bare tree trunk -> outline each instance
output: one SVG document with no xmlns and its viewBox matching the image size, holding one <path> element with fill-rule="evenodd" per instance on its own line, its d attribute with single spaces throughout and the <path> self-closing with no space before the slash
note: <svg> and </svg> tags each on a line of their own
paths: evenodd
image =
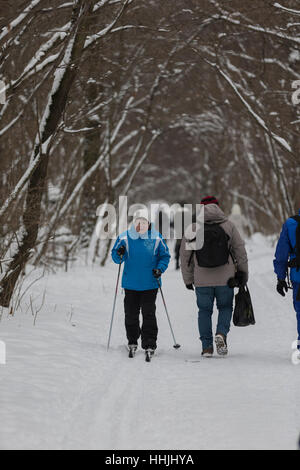
<svg viewBox="0 0 300 470">
<path fill-rule="evenodd" d="M 27 193 L 25 210 L 23 216 L 24 230 L 22 238 L 17 251 L 9 265 L 5 276 L 1 279 L 0 286 L 0 305 L 8 308 L 18 278 L 30 255 L 31 251 L 35 245 L 38 233 L 42 197 L 45 185 L 45 181 L 47 174 L 49 155 L 48 151 L 44 154 L 43 146 L 54 133 L 59 123 L 66 105 L 70 90 L 76 76 L 81 56 L 88 30 L 89 15 L 92 15 L 93 1 L 88 1 L 78 0 L 73 9 L 72 24 L 70 33 L 70 37 L 65 49 L 64 57 L 55 76 L 50 96 L 39 131 L 39 138 L 34 151 L 34 159 L 41 155 L 43 155 L 33 172 L 30 178 Z"/>
</svg>

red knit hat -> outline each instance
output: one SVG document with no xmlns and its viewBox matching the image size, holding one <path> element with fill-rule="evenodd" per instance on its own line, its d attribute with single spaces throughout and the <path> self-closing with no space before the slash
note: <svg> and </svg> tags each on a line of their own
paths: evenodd
<svg viewBox="0 0 300 470">
<path fill-rule="evenodd" d="M 219 203 L 217 199 L 213 196 L 207 196 L 205 197 L 201 200 L 201 204 L 206 205 L 211 204 L 215 204 L 219 205 Z"/>
</svg>

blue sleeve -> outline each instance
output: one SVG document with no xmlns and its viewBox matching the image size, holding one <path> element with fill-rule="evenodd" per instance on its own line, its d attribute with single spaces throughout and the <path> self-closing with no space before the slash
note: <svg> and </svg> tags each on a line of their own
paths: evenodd
<svg viewBox="0 0 300 470">
<path fill-rule="evenodd" d="M 279 279 L 285 279 L 287 273 L 289 256 L 292 250 L 288 234 L 287 226 L 285 222 L 282 229 L 277 245 L 275 253 L 275 258 L 273 262 L 274 267 L 274 271 Z"/>
<path fill-rule="evenodd" d="M 118 237 L 112 249 L 111 254 L 113 261 L 117 264 L 119 264 L 127 259 L 127 250 L 125 253 L 123 257 L 122 258 L 118 255 L 117 251 L 121 246 L 125 246 L 126 249 L 126 244 L 124 239 L 120 239 L 120 237 Z"/>
<path fill-rule="evenodd" d="M 160 241 L 158 248 L 158 262 L 157 269 L 159 269 L 162 273 L 165 272 L 168 267 L 171 256 L 170 255 L 168 247 L 165 241 L 161 238 Z"/>
</svg>

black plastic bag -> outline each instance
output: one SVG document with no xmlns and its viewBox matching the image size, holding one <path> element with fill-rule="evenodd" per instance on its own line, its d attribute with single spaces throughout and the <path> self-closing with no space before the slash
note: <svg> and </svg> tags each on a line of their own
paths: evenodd
<svg viewBox="0 0 300 470">
<path fill-rule="evenodd" d="M 247 286 L 244 287 L 240 287 L 238 292 L 235 296 L 235 305 L 233 317 L 233 324 L 236 326 L 242 327 L 256 324 L 255 320 L 253 308 L 250 294 Z"/>
</svg>

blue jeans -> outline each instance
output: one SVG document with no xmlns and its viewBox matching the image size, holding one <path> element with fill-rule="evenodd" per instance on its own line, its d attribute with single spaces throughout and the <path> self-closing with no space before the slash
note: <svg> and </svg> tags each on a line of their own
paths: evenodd
<svg viewBox="0 0 300 470">
<path fill-rule="evenodd" d="M 300 351 L 300 301 L 297 301 L 296 299 L 298 291 L 298 290 L 300 287 L 300 283 L 293 282 L 293 302 L 296 313 L 297 320 L 298 338 L 298 348 Z"/>
<path fill-rule="evenodd" d="M 231 318 L 232 318 L 233 307 L 234 289 L 230 288 L 227 286 L 205 287 L 196 287 L 197 304 L 199 309 L 198 320 L 199 334 L 203 349 L 209 348 L 213 346 L 212 319 L 214 300 L 216 299 L 218 311 L 219 309 L 218 322 L 216 332 L 221 333 L 226 337 L 230 329 Z"/>
</svg>

